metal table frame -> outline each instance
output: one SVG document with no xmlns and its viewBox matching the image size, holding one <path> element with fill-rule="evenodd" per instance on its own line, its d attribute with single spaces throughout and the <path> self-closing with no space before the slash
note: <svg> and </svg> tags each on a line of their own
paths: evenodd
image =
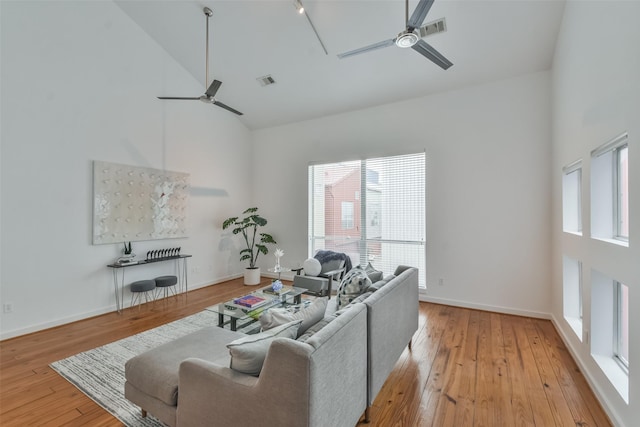
<svg viewBox="0 0 640 427">
<path fill-rule="evenodd" d="M 178 287 L 181 291 L 184 284 L 184 293 L 187 294 L 188 290 L 187 259 L 193 256 L 185 254 L 174 256 L 140 261 L 132 263 L 125 263 L 121 264 L 117 263 L 109 264 L 106 266 L 112 269 L 114 285 L 114 290 L 116 302 L 116 306 L 118 313 L 121 313 L 124 306 L 125 270 L 129 267 L 151 264 L 159 262 L 174 261 L 176 262 L 177 275 L 178 279 Z M 118 269 L 122 272 L 120 280 L 118 280 Z"/>
</svg>

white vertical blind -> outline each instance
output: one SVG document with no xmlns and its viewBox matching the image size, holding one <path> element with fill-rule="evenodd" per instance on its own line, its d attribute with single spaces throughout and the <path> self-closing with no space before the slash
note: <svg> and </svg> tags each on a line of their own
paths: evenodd
<svg viewBox="0 0 640 427">
<path fill-rule="evenodd" d="M 321 249 L 343 252 L 350 256 L 354 265 L 365 265 L 369 262 L 377 269 L 389 275 L 401 264 L 418 267 L 420 271 L 420 286 L 425 286 L 426 256 L 425 252 L 426 238 L 426 204 L 425 189 L 426 181 L 425 152 L 414 154 L 309 166 L 309 216 L 310 255 Z M 342 221 L 346 217 L 353 218 L 353 221 Z"/>
</svg>

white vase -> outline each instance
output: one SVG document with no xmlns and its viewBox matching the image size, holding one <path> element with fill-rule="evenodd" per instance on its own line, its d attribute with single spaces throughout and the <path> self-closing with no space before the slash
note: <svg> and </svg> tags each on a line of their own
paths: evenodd
<svg viewBox="0 0 640 427">
<path fill-rule="evenodd" d="M 245 268 L 244 275 L 244 285 L 251 285 L 251 286 L 260 284 L 261 277 L 260 274 L 260 270 L 259 266 L 254 268 Z"/>
</svg>

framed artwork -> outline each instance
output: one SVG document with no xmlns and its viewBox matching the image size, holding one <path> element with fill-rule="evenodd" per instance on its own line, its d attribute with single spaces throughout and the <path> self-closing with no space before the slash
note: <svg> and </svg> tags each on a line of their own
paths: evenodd
<svg viewBox="0 0 640 427">
<path fill-rule="evenodd" d="M 94 161 L 93 176 L 94 199 L 93 204 L 93 244 L 102 244 L 123 242 L 187 237 L 186 222 L 189 191 L 189 174 L 98 161 Z"/>
</svg>

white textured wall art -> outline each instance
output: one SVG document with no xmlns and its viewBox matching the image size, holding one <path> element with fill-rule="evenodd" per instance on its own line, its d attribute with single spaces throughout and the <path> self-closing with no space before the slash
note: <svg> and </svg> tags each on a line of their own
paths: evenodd
<svg viewBox="0 0 640 427">
<path fill-rule="evenodd" d="M 189 174 L 155 169 L 130 166 L 99 161 L 94 161 L 94 208 L 93 243 L 98 244 L 186 237 L 186 220 L 189 189 Z"/>
</svg>

